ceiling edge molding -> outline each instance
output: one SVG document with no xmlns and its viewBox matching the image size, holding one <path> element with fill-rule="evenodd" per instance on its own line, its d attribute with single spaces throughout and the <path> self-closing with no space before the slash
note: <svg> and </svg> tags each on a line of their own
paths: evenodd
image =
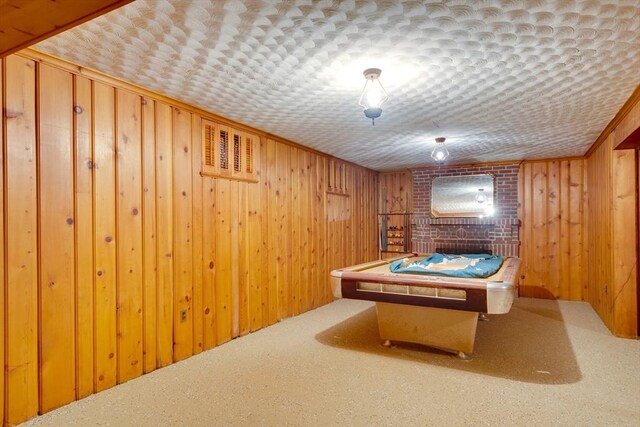
<svg viewBox="0 0 640 427">
<path fill-rule="evenodd" d="M 374 172 L 379 173 L 379 171 L 365 167 L 285 138 L 262 130 L 247 124 L 235 121 L 203 109 L 143 87 L 108 75 L 92 68 L 77 65 L 71 62 L 31 48 L 26 48 L 14 54 L 53 66 L 71 73 L 137 93 L 171 105 L 177 108 L 191 111 L 209 120 L 221 122 L 227 125 L 246 131 L 257 134 L 262 138 L 269 139 L 319 155 L 329 159 L 337 159 L 351 165 Z"/>
<path fill-rule="evenodd" d="M 624 119 L 632 109 L 640 100 L 640 85 L 639 85 L 618 112 L 601 133 L 589 149 L 585 152 L 584 157 L 589 158 L 609 136 L 613 131 Z"/>
<path fill-rule="evenodd" d="M 525 160 L 520 163 L 525 163 L 529 164 L 534 163 L 542 163 L 540 162 L 546 163 L 556 161 L 567 161 L 580 160 L 584 160 L 587 158 L 584 156 L 571 156 L 567 157 L 551 158 L 539 159 L 535 159 Z"/>
</svg>

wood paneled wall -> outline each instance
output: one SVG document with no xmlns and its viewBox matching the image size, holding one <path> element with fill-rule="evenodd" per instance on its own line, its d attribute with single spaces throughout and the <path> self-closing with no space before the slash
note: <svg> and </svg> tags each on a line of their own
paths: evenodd
<svg viewBox="0 0 640 427">
<path fill-rule="evenodd" d="M 11 425 L 211 348 L 229 340 L 332 301 L 328 278 L 331 268 L 377 259 L 376 223 L 378 180 L 376 172 L 346 164 L 347 194 L 327 194 L 326 176 L 332 158 L 251 129 L 261 136 L 259 183 L 252 183 L 201 176 L 200 122 L 204 112 L 107 78 L 102 79 L 52 61 L 40 61 L 22 53 L 2 59 L 3 116 L 0 185 L 2 210 L 0 270 L 4 292 L 0 292 L 0 315 L 3 350 L 0 354 L 3 421 Z"/>
<path fill-rule="evenodd" d="M 585 163 L 584 159 L 557 159 L 525 162 L 521 164 L 519 174 L 519 201 L 518 214 L 521 224 L 521 235 L 520 256 L 522 260 L 519 287 L 519 296 L 543 298 L 552 298 L 579 301 L 584 298 L 585 275 L 584 270 L 586 264 L 583 251 L 585 247 L 584 212 L 587 188 Z"/>
<path fill-rule="evenodd" d="M 639 106 L 640 102 L 640 90 L 636 91 L 588 152 L 586 158 L 523 162 L 519 178 L 520 216 L 522 229 L 522 242 L 520 254 L 523 260 L 519 294 L 524 296 L 588 301 L 615 335 L 626 337 L 638 337 L 638 238 L 639 234 L 638 215 L 638 154 L 636 150 L 613 150 L 622 140 L 640 126 Z"/>
<path fill-rule="evenodd" d="M 586 281 L 585 300 L 589 301 L 611 331 L 618 336 L 636 337 L 638 333 L 637 262 L 638 215 L 637 211 L 638 159 L 636 150 L 614 150 L 616 139 L 615 129 L 587 160 L 589 194 L 587 220 L 588 245 L 586 251 L 586 256 L 589 261 L 585 267 Z"/>
<path fill-rule="evenodd" d="M 379 204 L 381 213 L 413 213 L 413 188 L 412 175 L 411 171 L 401 171 L 399 172 L 392 172 L 380 173 L 379 179 L 380 181 L 380 189 Z"/>
</svg>

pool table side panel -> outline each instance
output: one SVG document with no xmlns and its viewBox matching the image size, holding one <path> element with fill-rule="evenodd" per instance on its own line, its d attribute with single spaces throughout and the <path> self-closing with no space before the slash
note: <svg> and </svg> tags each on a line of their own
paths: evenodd
<svg viewBox="0 0 640 427">
<path fill-rule="evenodd" d="M 338 298 L 347 298 L 399 304 L 483 312 L 494 314 L 503 314 L 509 312 L 516 295 L 516 287 L 521 259 L 511 257 L 506 259 L 501 269 L 495 274 L 485 279 L 466 279 L 402 274 L 382 272 L 380 267 L 388 263 L 384 261 L 378 261 L 332 271 L 331 277 L 334 296 Z M 405 294 L 379 293 L 358 289 L 358 282 L 363 282 L 387 284 L 400 284 L 412 286 L 457 289 L 464 289 L 468 298 L 464 301 L 454 299 L 438 298 L 427 298 L 420 296 Z"/>
<path fill-rule="evenodd" d="M 419 296 L 404 294 L 398 294 L 358 290 L 358 280 L 342 279 L 341 289 L 343 298 L 355 299 L 373 301 L 425 307 L 430 307 L 461 310 L 466 311 L 483 312 L 487 312 L 487 304 L 486 291 L 483 289 L 466 289 L 467 300 L 423 297 Z"/>
</svg>

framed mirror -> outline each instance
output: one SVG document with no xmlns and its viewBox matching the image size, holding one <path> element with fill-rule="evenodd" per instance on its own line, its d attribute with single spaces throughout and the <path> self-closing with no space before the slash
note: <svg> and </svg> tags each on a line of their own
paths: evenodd
<svg viewBox="0 0 640 427">
<path fill-rule="evenodd" d="M 431 199 L 431 215 L 436 218 L 441 217 L 483 217 L 492 216 L 494 212 L 494 179 L 492 175 L 486 174 L 479 174 L 475 175 L 435 177 L 432 182 Z"/>
</svg>

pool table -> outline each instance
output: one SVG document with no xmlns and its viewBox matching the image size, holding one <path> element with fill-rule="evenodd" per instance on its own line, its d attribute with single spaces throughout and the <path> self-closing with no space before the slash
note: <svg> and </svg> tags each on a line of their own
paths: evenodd
<svg viewBox="0 0 640 427">
<path fill-rule="evenodd" d="M 486 278 L 458 278 L 442 276 L 399 273 L 391 273 L 388 265 L 397 258 L 381 260 L 338 269 L 331 272 L 332 291 L 335 297 L 375 301 L 380 337 L 387 346 L 393 341 L 418 343 L 457 353 L 460 358 L 468 358 L 473 349 L 478 318 L 487 314 L 503 314 L 509 312 L 516 295 L 516 286 L 521 259 L 514 257 L 506 257 L 500 269 L 494 274 Z M 407 258 L 423 258 L 427 256 L 414 254 Z"/>
</svg>

